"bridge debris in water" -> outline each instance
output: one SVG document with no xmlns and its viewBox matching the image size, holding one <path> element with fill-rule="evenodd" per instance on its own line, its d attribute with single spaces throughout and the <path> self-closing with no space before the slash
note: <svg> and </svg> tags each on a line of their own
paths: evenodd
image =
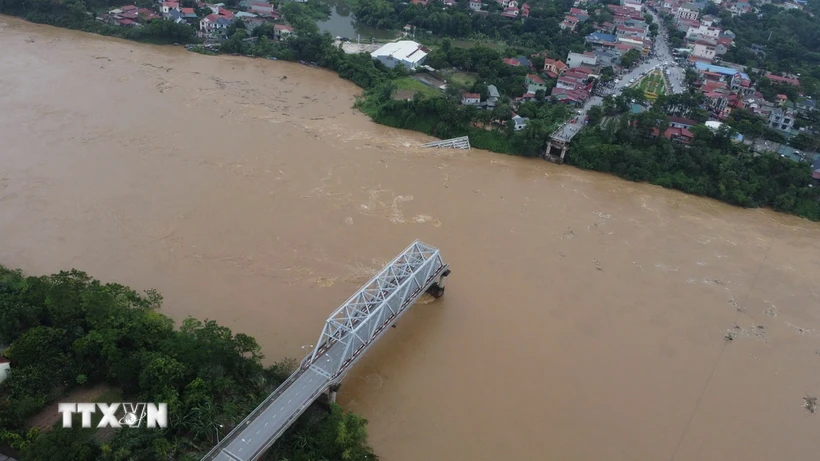
<svg viewBox="0 0 820 461">
<path fill-rule="evenodd" d="M 468 136 L 461 137 L 427 143 L 420 147 L 450 148 L 465 149 L 469 150 L 471 148 L 469 138 Z"/>
</svg>

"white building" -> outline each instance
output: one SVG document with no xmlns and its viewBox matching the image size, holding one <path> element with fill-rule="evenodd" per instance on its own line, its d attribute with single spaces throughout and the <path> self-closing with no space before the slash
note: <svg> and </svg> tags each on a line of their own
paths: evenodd
<svg viewBox="0 0 820 461">
<path fill-rule="evenodd" d="M 675 17 L 678 19 L 697 20 L 699 15 L 699 11 L 697 7 L 690 3 L 685 3 L 678 8 L 675 13 Z"/>
<path fill-rule="evenodd" d="M 8 359 L 1 357 L 0 358 L 0 382 L 4 381 L 8 376 L 10 372 L 10 364 Z"/>
<path fill-rule="evenodd" d="M 410 71 L 421 65 L 428 54 L 429 51 L 420 44 L 412 41 L 404 40 L 396 42 L 388 43 L 370 54 L 371 56 L 384 64 L 387 68 L 394 68 L 396 65 L 401 64 Z"/>
<path fill-rule="evenodd" d="M 464 93 L 461 103 L 464 105 L 476 105 L 480 104 L 481 95 L 478 93 Z"/>
<path fill-rule="evenodd" d="M 633 9 L 638 12 L 642 12 L 643 8 L 643 7 L 642 3 L 638 0 L 621 0 L 621 6 L 625 6 L 624 7 Z"/>
<path fill-rule="evenodd" d="M 716 51 L 715 47 L 704 44 L 699 43 L 695 45 L 691 55 L 697 58 L 710 61 L 711 62 L 715 57 Z"/>
<path fill-rule="evenodd" d="M 526 117 L 522 117 L 516 114 L 512 117 L 512 121 L 514 125 L 514 130 L 517 131 L 523 130 L 527 125 L 527 123 L 530 119 Z"/>
<path fill-rule="evenodd" d="M 583 66 L 596 66 L 597 62 L 597 56 L 592 53 L 583 53 L 585 54 L 570 52 L 567 59 L 567 64 L 569 68 L 575 68 Z"/>
<path fill-rule="evenodd" d="M 719 36 L 721 32 L 721 28 L 710 27 L 702 24 L 698 27 L 694 27 L 690 26 L 686 34 L 685 38 L 689 39 L 692 37 L 698 37 L 715 39 L 716 40 Z"/>
</svg>

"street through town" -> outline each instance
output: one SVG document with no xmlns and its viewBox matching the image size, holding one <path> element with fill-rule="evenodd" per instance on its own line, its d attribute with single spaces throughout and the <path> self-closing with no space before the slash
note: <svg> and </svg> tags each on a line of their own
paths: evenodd
<svg viewBox="0 0 820 461">
<path fill-rule="evenodd" d="M 667 35 L 661 26 L 654 42 L 654 49 L 652 55 L 642 60 L 638 65 L 628 72 L 620 76 L 618 80 L 610 94 L 615 97 L 619 96 L 624 89 L 637 84 L 641 77 L 656 69 L 662 69 L 663 65 L 668 65 L 669 73 L 666 80 L 670 84 L 669 93 L 678 94 L 684 92 L 684 82 L 685 70 L 675 63 L 667 42 Z M 579 109 L 573 117 L 553 132 L 552 137 L 568 143 L 585 125 L 584 121 L 591 107 L 601 105 L 604 99 L 600 96 L 593 96 Z M 659 18 L 653 11 L 647 10 L 655 22 L 662 26 Z"/>
</svg>

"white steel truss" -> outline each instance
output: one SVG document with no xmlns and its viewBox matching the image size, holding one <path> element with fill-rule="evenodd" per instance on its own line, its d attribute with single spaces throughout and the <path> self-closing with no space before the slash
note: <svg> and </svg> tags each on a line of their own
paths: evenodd
<svg viewBox="0 0 820 461">
<path fill-rule="evenodd" d="M 436 281 L 448 268 L 442 259 L 438 249 L 416 240 L 356 293 L 330 315 L 326 322 L 313 352 L 302 364 L 303 369 L 308 367 L 332 380 L 336 380 L 359 358 L 361 353 L 372 343 L 415 301 L 433 285 Z M 338 343 L 343 346 L 343 353 L 324 354 Z M 322 357 L 326 358 L 320 366 L 312 364 Z"/>
</svg>

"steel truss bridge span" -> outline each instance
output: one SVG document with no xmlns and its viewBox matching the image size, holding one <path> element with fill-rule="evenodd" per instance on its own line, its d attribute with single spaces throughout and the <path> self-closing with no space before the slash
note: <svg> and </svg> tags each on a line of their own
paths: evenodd
<svg viewBox="0 0 820 461">
<path fill-rule="evenodd" d="M 202 461 L 248 461 L 258 459 L 322 393 L 329 390 L 331 398 L 335 398 L 335 390 L 347 372 L 382 335 L 392 325 L 426 292 L 437 298 L 444 294 L 446 277 L 451 272 L 443 260 L 438 249 L 416 240 L 349 299 L 328 317 L 313 351 L 304 358 L 295 372 L 273 392 L 208 453 L 203 457 Z"/>
</svg>

